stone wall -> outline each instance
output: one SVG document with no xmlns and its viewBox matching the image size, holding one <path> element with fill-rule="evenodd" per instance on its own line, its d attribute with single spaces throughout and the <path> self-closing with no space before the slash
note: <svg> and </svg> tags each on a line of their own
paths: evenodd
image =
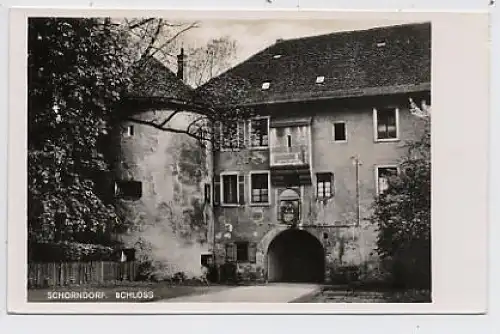
<svg viewBox="0 0 500 334">
<path fill-rule="evenodd" d="M 364 279 L 379 275 L 379 266 L 378 259 L 374 251 L 377 236 L 376 229 L 368 220 L 376 190 L 376 166 L 396 165 L 406 152 L 406 141 L 415 139 L 420 135 L 423 123 L 420 119 L 412 115 L 404 103 L 408 99 L 401 99 L 388 106 L 399 107 L 399 140 L 387 142 L 374 141 L 373 105 L 367 106 L 336 107 L 325 104 L 307 106 L 308 114 L 313 116 L 311 128 L 312 136 L 312 186 L 302 186 L 300 190 L 302 203 L 301 214 L 302 227 L 316 237 L 324 245 L 326 268 L 325 277 L 328 281 L 335 277 L 335 272 L 344 267 L 357 267 Z M 271 188 L 270 205 L 249 205 L 249 192 L 245 191 L 245 204 L 234 207 L 214 207 L 215 240 L 218 245 L 217 260 L 221 264 L 224 260 L 224 244 L 238 241 L 250 241 L 258 244 L 256 263 L 251 266 L 257 270 L 265 270 L 267 248 L 275 236 L 288 227 L 280 224 L 278 217 L 277 199 L 280 188 Z M 225 171 L 238 171 L 245 175 L 246 191 L 249 186 L 249 172 L 253 170 L 269 170 L 269 151 L 265 150 L 252 151 L 247 149 L 239 152 L 218 152 L 214 154 L 215 175 Z M 315 175 L 319 172 L 332 172 L 334 177 L 334 196 L 326 201 L 316 200 L 316 180 Z M 334 142 L 332 133 L 333 123 L 339 121 L 346 123 L 347 142 Z M 300 107 L 288 107 L 286 115 L 300 114 Z M 358 170 L 359 184 L 356 183 L 356 167 L 353 159 L 356 155 L 359 159 L 360 164 Z M 225 235 L 224 231 L 229 224 L 233 232 Z M 359 222 L 356 194 L 359 190 Z"/>
<path fill-rule="evenodd" d="M 158 275 L 168 275 L 179 270 L 194 275 L 200 274 L 200 254 L 208 250 L 207 221 L 211 216 L 211 207 L 205 203 L 203 185 L 211 179 L 207 163 L 207 154 L 195 140 L 185 135 L 166 132 L 133 122 L 123 122 L 114 134 L 117 148 L 114 166 L 116 180 L 142 182 L 142 197 L 135 199 L 116 198 L 116 205 L 120 215 L 128 227 L 128 232 L 121 237 L 128 246 L 137 248 L 139 257 L 153 262 Z M 170 110 L 157 110 L 135 114 L 134 118 L 149 120 L 170 114 Z M 175 118 L 175 123 L 171 126 L 183 126 L 189 120 L 190 114 Z M 133 135 L 130 135 L 129 126 L 133 126 Z"/>
</svg>

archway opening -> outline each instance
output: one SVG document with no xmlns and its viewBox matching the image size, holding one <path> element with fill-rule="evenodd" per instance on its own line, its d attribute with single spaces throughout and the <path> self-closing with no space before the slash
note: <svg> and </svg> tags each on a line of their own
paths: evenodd
<svg viewBox="0 0 500 334">
<path fill-rule="evenodd" d="M 322 282 L 324 278 L 325 265 L 324 250 L 322 245 L 317 238 L 305 231 L 296 229 L 288 229 L 276 236 L 269 246 L 267 254 L 267 258 L 268 280 L 272 282 Z"/>
</svg>

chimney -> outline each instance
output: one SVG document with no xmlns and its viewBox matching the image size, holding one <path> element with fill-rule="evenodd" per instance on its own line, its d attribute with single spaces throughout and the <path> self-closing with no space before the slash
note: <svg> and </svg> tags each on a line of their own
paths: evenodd
<svg viewBox="0 0 500 334">
<path fill-rule="evenodd" d="M 178 67 L 177 72 L 177 78 L 184 82 L 184 69 L 185 61 L 184 48 L 181 48 L 180 54 L 178 55 L 177 56 L 177 63 Z"/>
</svg>

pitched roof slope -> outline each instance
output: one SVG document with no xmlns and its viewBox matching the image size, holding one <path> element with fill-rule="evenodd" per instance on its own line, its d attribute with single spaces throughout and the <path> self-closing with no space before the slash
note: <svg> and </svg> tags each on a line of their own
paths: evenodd
<svg viewBox="0 0 500 334">
<path fill-rule="evenodd" d="M 186 102 L 192 101 L 194 97 L 194 90 L 183 82 L 169 69 L 162 63 L 154 57 L 147 57 L 139 61 L 134 67 L 130 86 L 126 97 L 134 99 L 151 99 L 174 100 Z"/>
<path fill-rule="evenodd" d="M 324 35 L 286 40 L 278 42 L 210 81 L 198 89 L 213 98 L 218 104 L 259 104 L 324 98 L 346 97 L 373 94 L 371 95 L 426 89 L 430 89 L 431 59 L 431 23 L 420 23 L 385 27 L 357 31 L 341 32 Z M 269 89 L 262 89 L 263 82 L 269 82 Z M 320 84 L 316 82 L 320 76 L 325 78 Z"/>
</svg>

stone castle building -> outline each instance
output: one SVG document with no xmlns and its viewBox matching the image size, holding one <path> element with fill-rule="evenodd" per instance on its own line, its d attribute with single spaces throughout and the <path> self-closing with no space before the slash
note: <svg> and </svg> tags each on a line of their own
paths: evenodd
<svg viewBox="0 0 500 334">
<path fill-rule="evenodd" d="M 292 281 L 309 282 L 332 281 L 346 268 L 356 268 L 364 278 L 377 274 L 378 260 L 374 252 L 377 234 L 375 228 L 368 220 L 374 197 L 385 190 L 387 177 L 398 172 L 398 163 L 405 151 L 405 141 L 419 138 L 423 121 L 411 114 L 409 100 L 429 104 L 431 84 L 431 25 L 426 23 L 403 25 L 285 40 L 281 40 L 198 88 L 198 92 L 215 92 L 226 99 L 217 102 L 219 108 L 250 108 L 256 116 L 227 129 L 222 125 L 219 146 L 212 150 L 195 149 L 193 145 L 172 151 L 173 135 L 141 124 L 141 120 L 154 118 L 157 113 L 194 109 L 191 89 L 181 83 L 183 62 L 179 78 L 159 64 L 152 64 L 164 76 L 154 76 L 155 80 L 138 86 L 154 87 L 153 91 L 142 91 L 127 107 L 132 117 L 121 125 L 119 157 L 116 161 L 117 191 L 132 220 L 150 223 L 165 220 L 172 208 L 168 203 L 178 203 L 190 227 L 188 238 L 206 246 L 206 250 L 214 253 L 215 264 L 235 263 L 244 278 L 271 281 Z M 187 145 L 183 137 L 178 144 Z"/>
<path fill-rule="evenodd" d="M 232 90 L 226 90 L 228 107 L 249 107 L 259 116 L 240 124 L 232 131 L 244 137 L 244 146 L 227 148 L 223 137 L 220 150 L 214 151 L 214 191 L 213 202 L 215 233 L 213 240 L 217 263 L 235 261 L 242 272 L 248 272 L 269 281 L 316 281 L 333 280 L 343 267 L 357 267 L 364 278 L 377 272 L 378 259 L 374 254 L 376 230 L 368 220 L 374 197 L 385 190 L 388 174 L 397 173 L 399 160 L 406 151 L 404 145 L 407 140 L 417 139 L 422 129 L 422 120 L 410 113 L 409 99 L 430 104 L 431 42 L 430 24 L 411 24 L 279 41 L 201 87 L 214 92 L 226 82 L 231 82 Z"/>
</svg>

